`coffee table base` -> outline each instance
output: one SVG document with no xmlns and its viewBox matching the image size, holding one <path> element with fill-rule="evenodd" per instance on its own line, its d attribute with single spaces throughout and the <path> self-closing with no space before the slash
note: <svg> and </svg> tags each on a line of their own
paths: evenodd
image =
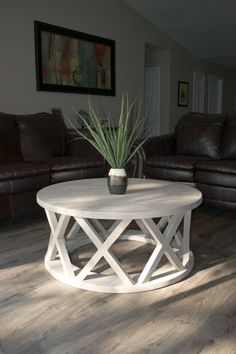
<svg viewBox="0 0 236 354">
<path fill-rule="evenodd" d="M 38 192 L 37 201 L 45 210 L 51 230 L 47 253 L 45 259 L 46 268 L 52 276 L 66 284 L 83 289 L 102 292 L 117 293 L 124 293 L 145 291 L 162 287 L 176 282 L 184 278 L 191 270 L 193 266 L 193 255 L 190 249 L 190 237 L 191 211 L 201 204 L 202 198 L 200 191 L 182 183 L 144 179 L 129 178 L 128 192 L 124 195 L 112 195 L 107 191 L 107 179 L 98 178 L 73 181 L 56 184 L 45 188 Z M 150 243 L 154 247 L 144 247 L 136 252 L 130 251 L 132 247 L 122 247 L 117 243 L 122 240 Z M 72 252 L 76 253 L 78 248 L 78 258 L 74 262 Z M 81 247 L 91 242 L 93 248 Z"/>
<path fill-rule="evenodd" d="M 186 263 L 183 270 L 177 270 L 172 264 L 167 261 L 162 267 L 158 267 L 152 274 L 151 279 L 142 283 L 138 283 L 138 278 L 140 277 L 140 273 L 133 273 L 132 276 L 134 283 L 130 285 L 124 284 L 116 274 L 112 275 L 105 275 L 91 271 L 87 276 L 86 279 L 80 280 L 76 276 L 82 270 L 78 267 L 71 264 L 75 277 L 69 277 L 66 275 L 59 257 L 52 260 L 48 259 L 47 254 L 45 257 L 45 267 L 50 274 L 58 280 L 68 285 L 78 288 L 91 291 L 109 293 L 130 293 L 147 291 L 167 286 L 177 282 L 185 278 L 192 269 L 194 264 L 194 258 L 192 252 L 188 251 L 185 255 Z M 77 235 L 67 240 L 67 249 L 69 254 L 80 247 L 90 243 L 90 241 L 82 235 Z M 129 230 L 129 235 L 124 235 L 120 240 L 134 241 L 156 245 L 152 239 L 142 236 L 137 235 L 137 230 Z M 176 254 L 178 254 L 179 250 L 175 249 Z"/>
</svg>

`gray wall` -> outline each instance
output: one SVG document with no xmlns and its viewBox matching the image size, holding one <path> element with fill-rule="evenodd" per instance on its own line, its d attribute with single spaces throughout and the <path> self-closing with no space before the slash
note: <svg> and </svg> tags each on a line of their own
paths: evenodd
<svg viewBox="0 0 236 354">
<path fill-rule="evenodd" d="M 222 111 L 225 112 L 234 111 L 235 102 L 236 84 L 236 72 L 229 69 L 208 63 L 198 59 L 180 48 L 176 48 L 175 52 L 172 53 L 171 62 L 171 94 L 170 101 L 174 103 L 170 107 L 170 130 L 173 130 L 174 127 L 179 118 L 184 114 L 189 112 L 192 108 L 192 98 L 193 70 L 201 71 L 205 73 L 205 112 L 207 112 L 208 88 L 208 75 L 213 74 L 222 77 L 223 81 L 223 94 Z M 176 104 L 177 100 L 178 88 L 177 81 L 186 81 L 190 83 L 189 107 L 178 107 Z"/>
<path fill-rule="evenodd" d="M 118 114 L 121 95 L 128 92 L 131 98 L 143 93 L 144 83 L 145 49 L 145 43 L 150 43 L 155 46 L 160 46 L 168 51 L 168 61 L 164 62 L 163 91 L 168 93 L 162 97 L 162 117 L 161 128 L 163 133 L 171 129 L 182 114 L 188 112 L 188 108 L 178 108 L 176 104 L 177 96 L 177 80 L 192 81 L 192 70 L 206 68 L 213 73 L 218 73 L 224 78 L 224 99 L 223 106 L 224 110 L 234 110 L 235 87 L 234 82 L 235 77 L 233 72 L 214 67 L 203 63 L 195 58 L 147 21 L 140 15 L 136 13 L 121 1 L 116 0 L 1 0 L 0 13 L 0 41 L 1 45 L 0 66 L 0 111 L 12 113 L 32 113 L 40 111 L 50 111 L 50 107 L 60 107 L 67 115 L 72 116 L 72 106 L 78 109 L 87 109 L 87 95 L 77 94 L 45 92 L 36 91 L 34 41 L 33 20 L 36 20 L 88 33 L 113 39 L 116 41 L 116 81 L 117 93 L 116 97 L 96 96 L 91 97 L 99 114 L 103 111 L 115 121 Z"/>
<path fill-rule="evenodd" d="M 161 131 L 165 132 L 169 130 L 173 131 L 174 128 L 179 118 L 185 114 L 192 111 L 192 98 L 193 76 L 193 70 L 201 71 L 205 73 L 205 112 L 207 112 L 208 90 L 208 78 L 209 74 L 213 74 L 223 78 L 223 97 L 222 108 L 223 112 L 235 111 L 236 76 L 236 72 L 222 67 L 205 62 L 196 58 L 182 49 L 183 50 L 176 49 L 170 53 L 171 51 L 148 45 L 146 50 L 145 57 L 145 62 L 147 67 L 160 66 L 161 74 L 161 101 L 160 108 L 162 120 L 161 125 Z M 189 82 L 189 107 L 177 107 L 178 85 L 178 81 L 185 81 Z M 171 118 L 168 120 L 169 126 L 166 121 L 167 117 Z M 171 64 L 170 61 L 170 54 L 171 56 Z"/>
</svg>

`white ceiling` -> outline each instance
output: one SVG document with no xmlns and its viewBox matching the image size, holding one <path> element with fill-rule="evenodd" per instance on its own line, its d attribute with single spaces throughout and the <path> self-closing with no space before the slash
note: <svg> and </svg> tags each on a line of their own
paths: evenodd
<svg viewBox="0 0 236 354">
<path fill-rule="evenodd" d="M 231 68 L 236 69 L 236 0 L 122 0 L 127 4 L 141 14 L 147 19 L 154 24 L 173 39 L 195 55 L 200 58 L 208 61 Z"/>
</svg>

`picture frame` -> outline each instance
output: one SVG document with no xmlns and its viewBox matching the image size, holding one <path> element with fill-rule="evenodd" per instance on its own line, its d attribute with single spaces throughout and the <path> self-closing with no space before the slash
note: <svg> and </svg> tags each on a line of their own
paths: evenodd
<svg viewBox="0 0 236 354">
<path fill-rule="evenodd" d="M 189 92 L 189 83 L 187 82 L 182 81 L 178 81 L 178 96 L 177 105 L 179 106 L 186 107 L 188 106 Z"/>
<path fill-rule="evenodd" d="M 115 41 L 113 40 L 84 33 L 56 26 L 38 21 L 34 21 L 35 47 L 36 71 L 36 85 L 38 91 L 45 91 L 64 92 L 86 94 L 115 96 L 116 89 L 115 86 Z"/>
</svg>

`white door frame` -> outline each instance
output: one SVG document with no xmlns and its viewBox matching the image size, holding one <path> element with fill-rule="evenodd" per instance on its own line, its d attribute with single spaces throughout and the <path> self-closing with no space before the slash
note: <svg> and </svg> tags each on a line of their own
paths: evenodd
<svg viewBox="0 0 236 354">
<path fill-rule="evenodd" d="M 147 133 L 143 135 L 149 135 L 153 136 L 160 135 L 160 66 L 154 66 L 152 67 L 145 67 L 145 90 L 144 101 L 145 117 L 145 121 L 148 126 L 148 129 L 145 129 Z"/>
</svg>

